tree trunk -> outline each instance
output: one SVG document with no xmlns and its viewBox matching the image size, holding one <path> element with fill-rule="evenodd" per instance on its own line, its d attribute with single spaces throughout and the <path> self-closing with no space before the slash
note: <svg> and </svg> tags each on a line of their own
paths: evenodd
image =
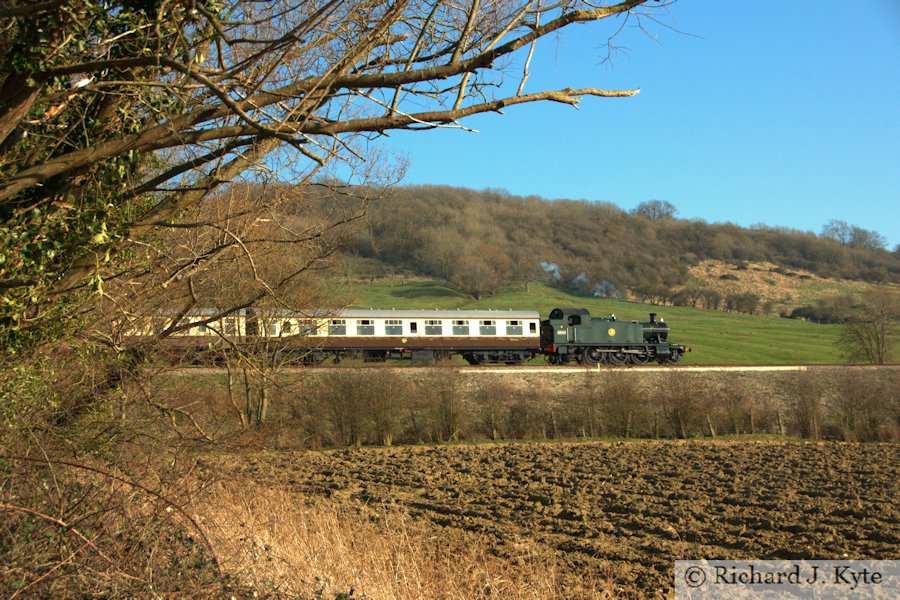
<svg viewBox="0 0 900 600">
<path fill-rule="evenodd" d="M 257 419 L 257 426 L 265 422 L 267 418 L 269 409 L 269 392 L 267 386 L 261 386 L 259 394 L 258 414 Z"/>
<path fill-rule="evenodd" d="M 4 99 L 0 108 L 0 147 L 14 131 L 33 105 L 39 94 L 40 88 L 27 86 L 28 77 L 18 75 L 10 75 L 6 79 L 0 92 L 0 98 Z M 13 145 L 18 139 L 12 141 Z"/>
</svg>

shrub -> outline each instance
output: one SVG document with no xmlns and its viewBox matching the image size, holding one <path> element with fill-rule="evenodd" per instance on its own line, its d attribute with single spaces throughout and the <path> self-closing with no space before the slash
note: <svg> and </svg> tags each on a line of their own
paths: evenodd
<svg viewBox="0 0 900 600">
<path fill-rule="evenodd" d="M 601 394 L 604 415 L 608 424 L 607 432 L 615 436 L 627 438 L 635 436 L 637 430 L 644 422 L 646 415 L 646 406 L 638 389 L 634 378 L 629 375 L 617 373 L 612 373 L 604 379 Z"/>
<path fill-rule="evenodd" d="M 470 438 L 470 428 L 471 414 L 465 402 L 462 384 L 457 374 L 449 370 L 438 372 L 419 381 L 417 394 L 426 405 L 428 437 L 432 440 L 440 442 L 451 441 L 457 441 Z"/>
<path fill-rule="evenodd" d="M 154 465 L 155 476 L 132 477 L 86 463 L 59 460 L 6 457 L 0 461 L 0 486 L 4 491 L 4 500 L 0 505 L 0 560 L 4 566 L 0 571 L 0 589 L 27 597 L 90 597 L 227 596 L 227 585 L 217 558 L 203 531 L 184 508 L 191 500 L 180 474 L 181 465 Z"/>
<path fill-rule="evenodd" d="M 660 384 L 660 411 L 668 427 L 668 434 L 681 440 L 702 433 L 702 419 L 704 415 L 705 389 L 700 379 L 673 373 L 667 373 Z"/>
<path fill-rule="evenodd" d="M 388 371 L 379 370 L 365 376 L 366 389 L 368 390 L 367 407 L 375 442 L 387 446 L 392 445 L 395 437 L 400 432 L 403 408 L 413 391 L 412 385 L 408 380 Z"/>
<path fill-rule="evenodd" d="M 804 438 L 819 439 L 821 430 L 822 418 L 822 382 L 820 378 L 809 372 L 799 374 L 793 383 L 793 399 L 789 407 L 792 413 L 797 433 Z"/>
<path fill-rule="evenodd" d="M 830 397 L 828 404 L 831 421 L 836 437 L 846 441 L 885 441 L 896 440 L 900 429 L 900 399 L 896 392 L 897 386 L 900 382 L 897 377 L 867 377 L 864 372 L 854 370 L 837 372 L 829 382 Z"/>
<path fill-rule="evenodd" d="M 479 384 L 472 394 L 472 398 L 478 420 L 478 427 L 489 439 L 496 440 L 510 437 L 507 427 L 509 421 L 507 416 L 509 400 L 516 396 L 517 390 L 505 382 L 494 379 L 489 379 Z"/>
</svg>

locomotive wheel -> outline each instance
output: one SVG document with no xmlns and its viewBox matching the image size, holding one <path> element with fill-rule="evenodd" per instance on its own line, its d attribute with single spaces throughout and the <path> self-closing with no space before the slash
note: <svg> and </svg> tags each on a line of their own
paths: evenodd
<svg viewBox="0 0 900 600">
<path fill-rule="evenodd" d="M 667 358 L 666 361 L 667 364 L 676 364 L 679 360 L 681 356 L 678 352 L 670 354 Z"/>
<path fill-rule="evenodd" d="M 609 364 L 617 365 L 621 365 L 626 363 L 628 359 L 628 354 L 621 350 L 608 353 Z"/>
<path fill-rule="evenodd" d="M 583 356 L 583 363 L 590 366 L 594 366 L 600 364 L 603 360 L 603 354 L 598 347 L 590 347 L 584 349 Z"/>
<path fill-rule="evenodd" d="M 649 353 L 642 353 L 640 354 L 631 354 L 631 360 L 633 364 L 639 365 L 643 365 L 648 363 L 650 359 Z"/>
</svg>

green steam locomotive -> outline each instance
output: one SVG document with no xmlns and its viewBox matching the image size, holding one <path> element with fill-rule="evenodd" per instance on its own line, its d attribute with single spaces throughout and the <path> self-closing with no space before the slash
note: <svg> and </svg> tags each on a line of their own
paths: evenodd
<svg viewBox="0 0 900 600">
<path fill-rule="evenodd" d="M 607 317 L 592 317 L 586 308 L 554 308 L 547 319 L 541 322 L 541 342 L 542 352 L 552 364 L 564 364 L 572 362 L 587 365 L 610 364 L 614 365 L 631 364 L 646 364 L 653 361 L 663 364 L 675 364 L 691 348 L 667 342 L 669 328 L 662 319 L 657 320 L 656 313 L 650 313 L 649 321 L 618 321 L 614 314 Z"/>
</svg>

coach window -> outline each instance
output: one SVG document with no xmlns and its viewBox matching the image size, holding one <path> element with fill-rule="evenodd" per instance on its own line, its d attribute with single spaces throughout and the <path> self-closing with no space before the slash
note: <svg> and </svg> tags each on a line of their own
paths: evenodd
<svg viewBox="0 0 900 600">
<path fill-rule="evenodd" d="M 469 322 L 466 320 L 454 320 L 452 323 L 452 331 L 454 335 L 469 335 Z"/>
<path fill-rule="evenodd" d="M 496 335 L 496 321 L 492 320 L 479 320 L 480 330 L 480 335 Z"/>
<path fill-rule="evenodd" d="M 425 335 L 442 335 L 442 324 L 440 320 L 425 320 Z"/>
<path fill-rule="evenodd" d="M 299 335 L 316 335 L 318 331 L 318 327 L 315 321 L 311 320 L 301 320 L 299 323 Z"/>
<path fill-rule="evenodd" d="M 292 325 L 290 321 L 284 321 L 281 326 L 281 335 L 291 335 Z"/>
<path fill-rule="evenodd" d="M 532 335 L 533 334 L 537 333 L 537 324 L 533 321 L 529 323 L 529 331 Z"/>
<path fill-rule="evenodd" d="M 197 326 L 198 332 L 201 334 L 206 334 L 208 329 L 206 324 L 201 324 Z"/>
<path fill-rule="evenodd" d="M 402 321 L 398 319 L 387 319 L 385 322 L 385 335 L 402 335 Z"/>
<path fill-rule="evenodd" d="M 370 319 L 361 319 L 357 321 L 357 335 L 374 335 L 374 320 Z"/>
<path fill-rule="evenodd" d="M 410 333 L 415 336 L 418 332 L 418 323 L 416 322 L 410 322 Z"/>
<path fill-rule="evenodd" d="M 223 318 L 224 330 L 226 335 L 235 335 L 237 332 L 234 318 Z"/>
<path fill-rule="evenodd" d="M 522 321 L 518 320 L 507 320 L 506 333 L 508 335 L 522 335 L 523 329 Z"/>
<path fill-rule="evenodd" d="M 332 319 L 329 323 L 328 331 L 329 335 L 346 335 L 346 319 Z"/>
</svg>

